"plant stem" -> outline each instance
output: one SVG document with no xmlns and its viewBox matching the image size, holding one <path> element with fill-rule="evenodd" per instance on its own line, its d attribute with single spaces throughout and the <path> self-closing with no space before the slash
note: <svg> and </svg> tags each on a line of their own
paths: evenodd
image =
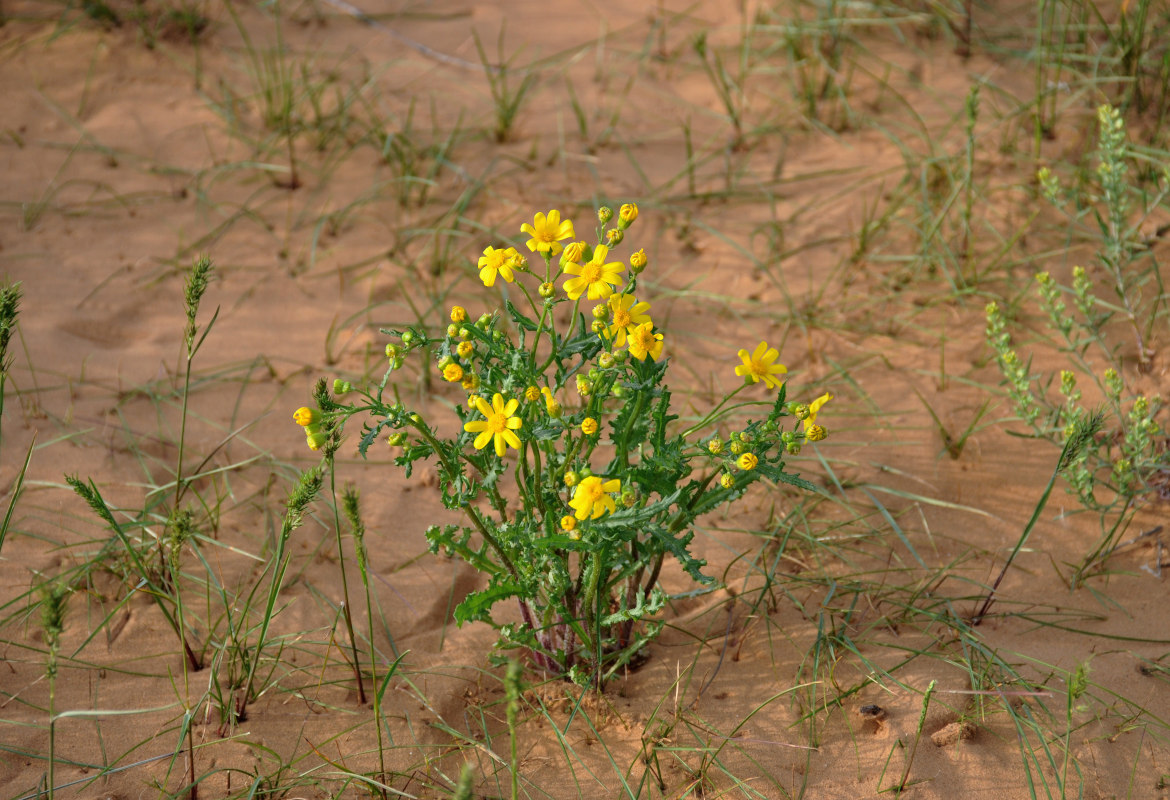
<svg viewBox="0 0 1170 800">
<path fill-rule="evenodd" d="M 358 703 L 363 706 L 367 703 L 357 650 L 356 636 L 354 632 L 343 548 L 341 527 L 336 488 L 336 476 L 334 455 L 331 451 L 326 457 L 328 464 L 330 479 L 330 484 L 339 567 L 344 600 L 343 605 L 344 618 L 351 646 L 353 671 L 358 691 Z"/>
</svg>

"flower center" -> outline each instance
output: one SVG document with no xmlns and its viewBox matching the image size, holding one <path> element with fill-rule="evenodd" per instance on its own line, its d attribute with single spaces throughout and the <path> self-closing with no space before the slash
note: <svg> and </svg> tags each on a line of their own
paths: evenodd
<svg viewBox="0 0 1170 800">
<path fill-rule="evenodd" d="M 508 418 L 503 414 L 497 413 L 491 415 L 487 421 L 488 429 L 494 434 L 503 433 L 507 428 L 507 424 Z"/>
<path fill-rule="evenodd" d="M 614 325 L 619 328 L 625 328 L 630 326 L 631 322 L 630 314 L 626 310 L 620 309 L 615 309 L 613 313 Z"/>
<path fill-rule="evenodd" d="M 584 485 L 580 488 L 583 494 L 591 504 L 597 501 L 604 493 L 604 491 L 600 483 L 595 483 L 588 485 Z"/>
<path fill-rule="evenodd" d="M 655 341 L 654 334 L 650 331 L 639 327 L 636 331 L 633 337 L 639 349 L 648 351 Z"/>
<path fill-rule="evenodd" d="M 557 233 L 554 228 L 547 226 L 537 231 L 535 238 L 543 242 L 550 243 L 555 242 Z"/>
<path fill-rule="evenodd" d="M 749 360 L 748 368 L 751 374 L 758 379 L 764 377 L 768 374 L 768 370 L 766 366 L 760 362 L 753 359 Z"/>
<path fill-rule="evenodd" d="M 589 263 L 584 266 L 582 270 L 581 277 L 586 283 L 591 284 L 599 282 L 602 276 L 602 269 L 601 265 L 594 263 Z"/>
</svg>

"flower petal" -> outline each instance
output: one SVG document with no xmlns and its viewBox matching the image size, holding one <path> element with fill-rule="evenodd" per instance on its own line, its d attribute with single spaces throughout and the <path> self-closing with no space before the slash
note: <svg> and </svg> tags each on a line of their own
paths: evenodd
<svg viewBox="0 0 1170 800">
<path fill-rule="evenodd" d="M 485 429 L 478 435 L 473 443 L 474 449 L 483 449 L 491 439 L 493 435 L 491 431 L 487 429 L 485 423 Z"/>
</svg>

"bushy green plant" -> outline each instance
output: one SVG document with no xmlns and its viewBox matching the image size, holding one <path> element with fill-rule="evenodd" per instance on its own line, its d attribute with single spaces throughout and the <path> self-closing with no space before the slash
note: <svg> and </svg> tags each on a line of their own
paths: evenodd
<svg viewBox="0 0 1170 800">
<path fill-rule="evenodd" d="M 504 646 L 528 648 L 537 667 L 598 687 L 659 631 L 665 596 L 658 583 L 665 559 L 673 557 L 696 582 L 711 583 L 691 548 L 696 517 L 741 498 L 753 481 L 768 480 L 812 490 L 812 485 L 787 471 L 784 457 L 827 435 L 816 416 L 829 394 L 806 405 L 787 402 L 778 351 L 761 342 L 752 352 L 740 349 L 739 384 L 694 425 L 683 427 L 672 411 L 664 337 L 635 293 L 648 258 L 641 249 L 628 256 L 629 284 L 622 289 L 628 265 L 611 259 L 639 212 L 629 203 L 616 216 L 605 206 L 598 212 L 597 244 L 576 241 L 574 224 L 553 210 L 522 226 L 529 248 L 542 262 L 535 267 L 514 248 L 487 247 L 479 261 L 479 276 L 489 288 L 502 278 L 524 296 L 526 310 L 505 299 L 502 309 L 471 320 L 465 308 L 454 306 L 446 331 L 389 330 L 388 368 L 378 385 L 356 387 L 339 379 L 330 394 L 321 380 L 315 393 L 316 408 L 303 407 L 294 414 L 313 450 L 335 448 L 349 419 L 363 420 L 359 450 L 363 455 L 381 438 L 399 450 L 395 461 L 409 475 L 419 461 L 435 459 L 445 507 L 466 515 L 466 523 L 431 527 L 426 533 L 431 551 L 457 555 L 488 577 L 487 587 L 464 598 L 454 613 L 458 623 L 481 619 L 499 628 Z M 444 380 L 469 392 L 467 402 L 456 407 L 460 432 L 445 437 L 422 411 L 396 399 L 391 380 L 409 357 L 430 353 Z M 723 439 L 717 432 L 722 421 L 753 406 L 764 412 Z M 497 603 L 517 600 L 522 622 L 500 625 L 490 616 Z M 761 382 L 773 394 L 768 400 L 732 400 Z M 567 302 L 573 308 L 565 331 L 557 330 L 556 309 Z"/>
<path fill-rule="evenodd" d="M 1127 392 L 1124 376 L 1149 372 L 1153 366 L 1158 335 L 1164 332 L 1164 293 L 1159 270 L 1140 234 L 1141 219 L 1135 223 L 1129 212 L 1136 197 L 1147 211 L 1159 205 L 1170 186 L 1170 175 L 1164 174 L 1158 192 L 1150 197 L 1126 180 L 1131 156 L 1122 119 L 1116 110 L 1106 105 L 1098 109 L 1100 137 L 1095 187 L 1066 196 L 1052 172 L 1043 168 L 1037 177 L 1046 196 L 1069 214 L 1075 224 L 1089 216 L 1095 221 L 1100 242 L 1096 272 L 1104 277 L 1114 297 L 1107 299 L 1086 267 L 1074 266 L 1071 285 L 1063 285 L 1047 271 L 1036 274 L 1036 298 L 1059 350 L 1069 358 L 1073 369 L 1060 370 L 1058 396 L 1047 390 L 1057 377 L 1034 374 L 1030 364 L 1013 349 L 1006 317 L 997 302 L 987 305 L 987 336 L 1006 381 L 1008 393 L 1018 415 L 1037 436 L 1061 444 L 1075 425 L 1092 415 L 1079 384 L 1086 378 L 1093 386 L 1094 403 L 1101 403 L 1112 423 L 1062 471 L 1070 490 L 1085 508 L 1100 514 L 1101 537 L 1074 568 L 1074 584 L 1112 552 L 1145 494 L 1163 490 L 1170 463 L 1162 428 L 1156 418 L 1162 406 L 1159 398 Z M 1127 357 L 1124 343 L 1114 341 L 1119 328 L 1133 336 L 1133 355 Z"/>
</svg>

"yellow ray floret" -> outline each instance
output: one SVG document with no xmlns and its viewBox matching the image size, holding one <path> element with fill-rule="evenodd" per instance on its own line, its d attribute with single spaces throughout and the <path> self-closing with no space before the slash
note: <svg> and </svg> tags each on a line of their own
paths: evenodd
<svg viewBox="0 0 1170 800">
<path fill-rule="evenodd" d="M 581 521 L 588 518 L 595 519 L 607 512 L 612 513 L 616 510 L 616 505 L 611 495 L 620 491 L 621 487 L 619 479 L 613 479 L 606 481 L 596 476 L 590 476 L 582 480 L 576 487 L 570 506 L 574 509 L 576 518 Z"/>
<path fill-rule="evenodd" d="M 479 276 L 484 285 L 490 287 L 494 285 L 497 275 L 503 277 L 505 281 L 510 283 L 514 281 L 514 275 L 513 271 L 518 254 L 515 248 L 499 249 L 489 246 L 483 251 L 483 255 L 478 259 L 478 265 L 480 269 Z"/>
<path fill-rule="evenodd" d="M 622 262 L 605 263 L 610 249 L 604 245 L 598 245 L 594 251 L 592 259 L 584 264 L 567 264 L 564 269 L 567 274 L 575 276 L 565 281 L 564 288 L 569 298 L 575 300 L 585 292 L 590 301 L 609 297 L 613 292 L 615 286 L 620 287 L 622 283 L 621 272 L 625 269 Z"/>
<path fill-rule="evenodd" d="M 632 357 L 640 361 L 644 361 L 647 355 L 656 361 L 661 358 L 663 347 L 663 334 L 653 332 L 653 323 L 648 321 L 628 331 L 629 341 L 629 352 Z"/>
<path fill-rule="evenodd" d="M 472 443 L 476 449 L 482 449 L 493 439 L 497 455 L 502 458 L 505 454 L 507 445 L 519 450 L 521 445 L 520 440 L 514 431 L 522 427 L 522 419 L 512 416 L 520 402 L 515 398 L 506 402 L 499 392 L 493 396 L 491 406 L 481 397 L 469 398 L 469 402 L 473 402 L 475 407 L 486 419 L 466 422 L 463 430 L 479 434 Z"/>
<path fill-rule="evenodd" d="M 769 388 L 777 388 L 783 383 L 774 376 L 786 373 L 788 369 L 782 364 L 774 363 L 779 354 L 775 348 L 769 348 L 765 341 L 761 341 L 754 351 L 750 355 L 746 349 L 742 349 L 737 353 L 743 363 L 735 369 L 736 374 L 743 377 L 753 383 L 763 380 Z"/>
<path fill-rule="evenodd" d="M 573 224 L 570 220 L 561 221 L 560 212 L 554 209 L 549 211 L 547 215 L 537 212 L 532 224 L 527 223 L 523 224 L 521 230 L 531 237 L 526 244 L 531 251 L 545 253 L 558 254 L 561 249 L 559 241 L 576 237 Z"/>
<path fill-rule="evenodd" d="M 609 297 L 608 304 L 613 323 L 607 329 L 605 333 L 607 337 L 613 341 L 614 346 L 619 348 L 625 346 L 628 332 L 641 325 L 652 321 L 647 313 L 650 308 L 650 304 L 646 302 L 636 302 L 635 296 L 624 294 L 614 294 Z"/>
</svg>

